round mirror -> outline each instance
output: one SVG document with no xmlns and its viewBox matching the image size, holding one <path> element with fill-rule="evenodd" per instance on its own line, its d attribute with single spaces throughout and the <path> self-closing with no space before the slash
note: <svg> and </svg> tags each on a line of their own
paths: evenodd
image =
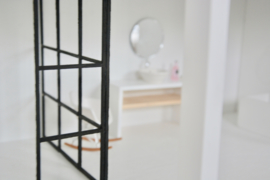
<svg viewBox="0 0 270 180">
<path fill-rule="evenodd" d="M 139 21 L 139 22 L 135 24 L 131 32 L 130 39 L 132 48 L 135 53 L 139 56 L 146 59 L 147 60 L 152 56 L 158 53 L 159 51 L 163 46 L 163 31 L 159 22 L 155 19 L 150 18 L 146 18 Z"/>
</svg>

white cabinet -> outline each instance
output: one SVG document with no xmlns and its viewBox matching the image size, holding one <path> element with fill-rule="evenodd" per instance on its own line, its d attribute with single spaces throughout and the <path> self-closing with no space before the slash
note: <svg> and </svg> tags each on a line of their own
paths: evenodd
<svg viewBox="0 0 270 180">
<path fill-rule="evenodd" d="M 150 84 L 143 81 L 137 80 L 131 81 L 120 81 L 112 82 L 110 86 L 110 108 L 112 112 L 113 117 L 113 121 L 110 127 L 110 135 L 117 138 L 121 137 L 122 118 L 122 114 L 126 109 L 143 108 L 158 106 L 180 105 L 181 101 L 181 95 L 180 97 L 181 92 L 182 82 L 178 81 L 179 82 L 168 82 L 157 84 Z"/>
</svg>

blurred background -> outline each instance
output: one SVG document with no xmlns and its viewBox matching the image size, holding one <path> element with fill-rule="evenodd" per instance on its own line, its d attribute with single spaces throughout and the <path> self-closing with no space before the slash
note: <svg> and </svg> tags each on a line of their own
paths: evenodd
<svg viewBox="0 0 270 180">
<path fill-rule="evenodd" d="M 220 77 L 221 87 L 218 83 L 214 88 L 222 89 L 219 102 L 222 113 L 220 124 L 211 126 L 208 132 L 217 138 L 216 177 L 221 180 L 258 179 L 270 179 L 270 106 L 269 102 L 270 82 L 270 0 L 238 0 L 224 1 L 228 8 L 226 13 L 215 16 L 214 12 L 204 7 L 197 7 L 198 11 L 197 15 L 190 15 L 191 3 L 187 0 L 113 0 L 111 19 L 110 96 L 110 110 L 112 121 L 110 125 L 110 138 L 123 138 L 111 143 L 109 179 L 115 180 L 170 179 L 179 179 L 180 161 L 178 155 L 181 150 L 180 136 L 186 137 L 186 141 L 194 142 L 181 128 L 188 126 L 186 122 L 188 112 L 200 115 L 196 108 L 183 112 L 182 107 L 189 104 L 189 97 L 200 92 L 199 88 L 189 94 L 186 90 L 186 99 L 182 98 L 182 88 L 190 89 L 192 67 L 200 73 L 201 68 L 205 68 L 205 74 L 212 75 L 206 71 L 211 61 L 198 59 L 198 64 L 190 64 L 190 49 L 194 48 L 193 54 L 201 55 L 196 49 L 196 37 L 190 38 L 193 32 L 190 28 L 189 20 L 200 15 L 204 9 L 209 21 L 197 20 L 198 25 L 193 31 L 199 32 L 206 22 L 211 27 L 216 25 L 209 23 L 220 21 L 224 31 L 215 40 L 224 44 L 224 54 L 217 58 L 217 69 L 224 68 Z M 32 0 L 1 0 L 0 5 L 0 152 L 0 179 L 35 179 L 35 95 L 33 11 Z M 102 2 L 95 0 L 83 0 L 83 56 L 101 60 L 101 46 Z M 60 18 L 61 50 L 78 53 L 77 0 L 62 0 L 60 4 Z M 55 151 L 45 143 L 42 147 L 42 176 L 46 179 L 86 179 Z M 83 98 L 86 105 L 88 101 L 100 99 L 101 72 L 99 68 L 83 69 Z M 44 14 L 44 44 L 56 48 L 56 33 L 55 0 L 44 0 L 43 8 Z M 72 93 L 77 93 L 78 70 L 61 70 L 61 90 L 63 102 L 77 109 L 77 99 L 72 99 Z M 57 132 L 57 117 L 56 104 L 48 98 L 46 100 L 47 134 L 54 136 Z M 83 166 L 97 177 L 99 173 L 99 151 L 91 152 L 83 151 Z M 45 71 L 45 91 L 57 98 L 57 71 Z M 77 118 L 63 108 L 63 132 L 75 132 L 78 128 Z M 57 65 L 56 52 L 44 50 L 45 65 Z M 76 64 L 78 59 L 65 55 L 61 55 L 61 64 Z M 75 160 L 77 151 L 67 146 L 62 146 Z M 100 110 L 86 106 L 83 113 L 90 116 L 87 109 L 100 115 Z M 206 137 L 203 122 L 189 126 L 202 127 L 200 136 Z M 212 29 L 205 32 L 202 28 L 202 36 L 211 37 Z M 207 95 L 205 99 L 197 102 L 207 109 Z M 144 51 L 140 52 L 140 46 L 153 52 L 144 56 Z M 193 179 L 203 179 L 203 170 L 198 170 L 199 174 Z M 206 92 L 209 79 L 205 78 L 205 84 L 201 91 Z M 203 157 L 198 158 L 199 169 L 203 167 Z M 202 147 L 197 154 L 204 152 Z M 199 122 L 207 121 L 194 118 Z M 208 141 L 202 138 L 201 143 Z M 207 5 L 212 3 L 207 1 Z M 190 102 L 194 102 L 191 97 Z"/>
</svg>

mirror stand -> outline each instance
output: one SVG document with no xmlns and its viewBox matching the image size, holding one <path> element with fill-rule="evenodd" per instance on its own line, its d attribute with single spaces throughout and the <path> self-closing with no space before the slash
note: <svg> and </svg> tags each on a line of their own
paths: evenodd
<svg viewBox="0 0 270 180">
<path fill-rule="evenodd" d="M 145 69 L 150 68 L 151 62 L 150 64 L 149 58 L 145 58 L 145 60 L 144 58 L 141 65 L 141 69 Z"/>
</svg>

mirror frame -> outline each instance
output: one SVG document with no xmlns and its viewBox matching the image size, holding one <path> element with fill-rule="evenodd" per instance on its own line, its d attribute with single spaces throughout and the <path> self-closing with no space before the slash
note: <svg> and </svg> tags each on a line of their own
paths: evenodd
<svg viewBox="0 0 270 180">
<path fill-rule="evenodd" d="M 164 31 L 162 27 L 160 22 L 156 19 L 151 17 L 145 17 L 147 18 L 143 18 L 139 20 L 133 25 L 129 34 L 129 40 L 131 48 L 134 53 L 135 54 L 140 57 L 147 60 L 145 61 L 147 61 L 151 58 L 158 54 L 160 51 L 164 46 Z M 144 57 L 140 55 L 135 52 L 134 47 L 132 43 L 132 38 L 131 40 L 132 33 L 134 29 L 134 27 L 140 23 L 141 22 L 145 20 L 148 20 L 146 19 L 151 19 L 157 21 L 161 29 L 162 33 L 162 41 L 160 45 L 158 46 L 160 46 L 158 51 L 157 52 L 153 54 L 148 57 Z"/>
</svg>

